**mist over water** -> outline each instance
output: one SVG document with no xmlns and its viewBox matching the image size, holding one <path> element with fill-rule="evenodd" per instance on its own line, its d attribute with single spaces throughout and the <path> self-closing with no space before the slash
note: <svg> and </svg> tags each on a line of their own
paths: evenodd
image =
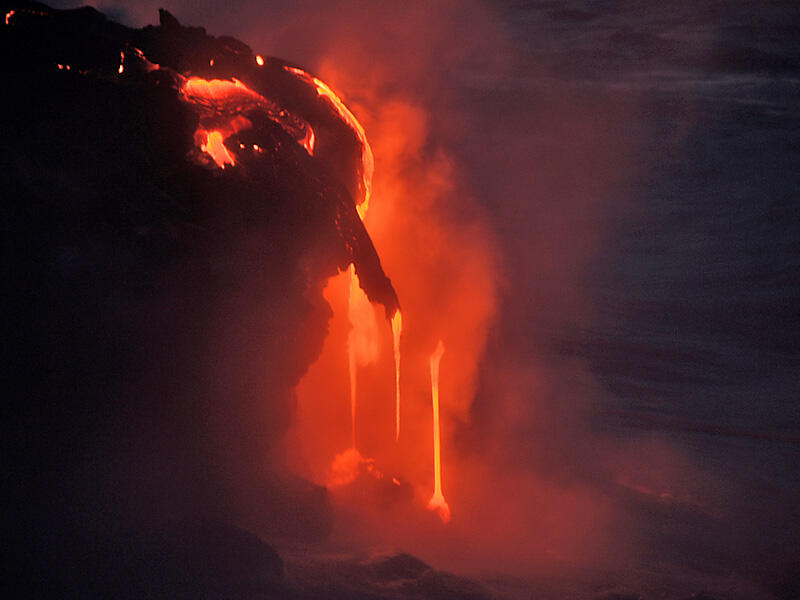
<svg viewBox="0 0 800 600">
<path fill-rule="evenodd" d="M 291 60 L 316 72 L 342 94 L 363 123 L 376 152 L 376 246 L 404 304 L 421 302 L 417 287 L 442 285 L 443 308 L 477 316 L 475 337 L 464 335 L 474 366 L 464 367 L 462 404 L 452 408 L 443 478 L 455 521 L 442 542 L 412 530 L 406 539 L 393 527 L 362 537 L 370 543 L 400 546 L 451 569 L 485 573 L 504 570 L 524 575 L 575 568 L 616 573 L 622 585 L 693 591 L 710 583 L 729 586 L 730 597 L 748 597 L 797 582 L 800 521 L 799 311 L 800 226 L 795 191 L 800 188 L 797 135 L 800 118 L 800 46 L 792 33 L 800 15 L 793 4 L 642 2 L 410 2 L 397 7 L 354 2 L 303 2 L 284 7 L 244 1 L 223 4 L 178 2 L 165 7 L 186 25 L 204 25 L 212 35 L 234 34 L 259 52 Z M 404 254 L 424 251 L 425 236 L 449 258 L 436 281 L 403 270 Z M 158 3 L 98 3 L 96 8 L 133 26 L 156 21 Z M 413 249 L 379 244 L 395 223 L 400 229 L 422 227 Z M 381 209 L 380 186 L 411 177 L 389 208 Z M 430 351 L 441 325 L 431 320 L 413 343 Z M 471 517 L 469 524 L 458 524 L 458 511 Z M 403 159 L 381 163 L 381 155 Z"/>
</svg>

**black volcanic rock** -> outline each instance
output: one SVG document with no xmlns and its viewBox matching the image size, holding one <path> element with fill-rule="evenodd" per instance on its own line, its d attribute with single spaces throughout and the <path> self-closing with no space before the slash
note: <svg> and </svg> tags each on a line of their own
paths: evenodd
<svg viewBox="0 0 800 600">
<path fill-rule="evenodd" d="M 448 600 L 458 598 L 462 600 L 491 600 L 491 596 L 480 583 L 474 581 L 464 577 L 441 571 L 430 570 L 424 573 L 419 580 L 418 587 L 421 597 L 432 600 Z"/>
<path fill-rule="evenodd" d="M 159 525 L 115 532 L 113 536 L 87 535 L 85 530 L 62 530 L 45 541 L 53 545 L 47 551 L 48 565 L 27 564 L 30 580 L 18 579 L 16 597 L 165 598 L 283 598 L 285 587 L 283 562 L 275 550 L 254 535 L 228 524 L 211 520 L 165 522 Z"/>
<path fill-rule="evenodd" d="M 216 594 L 222 597 L 230 594 L 245 596 L 257 593 L 270 593 L 281 589 L 283 580 L 283 563 L 276 551 L 252 534 L 220 522 L 203 520 L 194 522 L 175 523 L 145 538 L 149 546 L 142 548 L 142 556 L 150 562 L 148 571 L 155 574 L 164 587 L 173 591 L 179 596 L 188 594 L 205 597 Z"/>
<path fill-rule="evenodd" d="M 23 129 L 31 126 L 24 108 L 40 108 L 35 117 L 50 116 L 50 107 L 72 110 L 71 102 L 90 106 L 95 114 L 75 114 L 68 122 L 99 126 L 117 151 L 123 145 L 134 145 L 132 151 L 156 150 L 147 163 L 164 160 L 181 161 L 193 146 L 192 134 L 198 123 L 198 113 L 180 102 L 175 79 L 194 76 L 210 79 L 239 80 L 313 126 L 317 141 L 313 159 L 307 155 L 270 121 L 258 122 L 244 133 L 227 141 L 228 146 L 259 144 L 267 156 L 246 152 L 237 157 L 242 167 L 225 179 L 224 185 L 244 184 L 261 189 L 263 202 L 277 185 L 296 184 L 288 170 L 300 171 L 324 199 L 309 193 L 307 210 L 337 230 L 340 268 L 353 261 L 365 291 L 372 301 L 383 303 L 389 318 L 398 306 L 396 294 L 381 268 L 375 249 L 353 207 L 362 192 L 361 145 L 351 126 L 342 119 L 330 102 L 320 97 L 315 88 L 286 70 L 293 64 L 268 56 L 259 67 L 250 48 L 232 37 L 209 37 L 201 27 L 183 27 L 168 12 L 160 10 L 161 25 L 135 30 L 107 21 L 102 14 L 89 7 L 61 12 L 33 2 L 3 2 L 8 23 L 2 30 L 3 72 L 9 76 L 8 87 L 24 92 L 11 97 L 12 118 Z M 40 97 L 41 107 L 28 105 L 25 89 Z M 196 189 L 191 191 L 189 212 L 198 208 Z M 161 102 L 158 113 L 148 112 L 147 102 Z M 112 120 L 106 123 L 99 102 L 112 112 Z M 289 196 L 296 202 L 305 194 L 293 188 Z M 273 170 L 272 180 L 264 182 L 262 170 Z M 102 149 L 102 140 L 93 140 L 95 149 Z M 7 140 L 11 142 L 16 131 L 10 128 Z M 150 137 L 146 139 L 130 138 L 131 133 Z M 136 141 L 146 143 L 146 148 L 135 148 Z M 127 160 L 143 157 L 119 156 Z M 119 94 L 128 97 L 120 103 Z"/>
<path fill-rule="evenodd" d="M 494 596 L 479 582 L 444 571 L 436 570 L 414 556 L 402 553 L 377 558 L 370 560 L 315 558 L 304 555 L 301 559 L 287 555 L 287 576 L 285 582 L 286 597 L 301 599 L 340 598 L 380 600 L 489 600 Z"/>
<path fill-rule="evenodd" d="M 393 313 L 398 300 L 354 207 L 360 183 L 360 148 L 355 134 L 314 90 L 288 75 L 283 62 L 270 58 L 259 71 L 249 47 L 231 38 L 208 36 L 203 29 L 184 27 L 164 12 L 159 26 L 135 30 L 111 22 L 93 8 L 57 11 L 33 2 L 2 2 L 8 24 L 0 26 L 0 62 L 6 93 L 0 124 L 2 130 L 4 330 L 3 484 L 9 498 L 7 546 L 16 552 L 12 570 L 34 590 L 57 595 L 79 594 L 123 568 L 114 551 L 125 531 L 156 531 L 165 521 L 253 523 L 259 535 L 281 534 L 306 539 L 322 538 L 331 526 L 326 490 L 269 474 L 267 456 L 292 419 L 294 387 L 321 349 L 331 311 L 320 294 L 327 278 L 353 261 L 367 295 Z M 276 101 L 312 125 L 320 138 L 313 158 L 279 125 L 255 111 L 246 113 L 253 125 L 225 141 L 238 160 L 235 168 L 220 169 L 194 145 L 200 115 L 180 94 L 179 83 L 191 74 L 212 78 L 238 78 L 256 91 L 275 90 Z M 200 536 L 197 551 L 223 569 L 226 557 L 203 553 L 216 543 Z M 249 556 L 261 556 L 254 541 Z M 223 541 L 237 537 L 227 529 Z"/>
<path fill-rule="evenodd" d="M 430 566 L 419 559 L 406 553 L 399 553 L 401 554 L 392 555 L 381 558 L 372 563 L 376 576 L 380 579 L 388 580 L 405 579 L 416 579 L 431 568 Z"/>
</svg>

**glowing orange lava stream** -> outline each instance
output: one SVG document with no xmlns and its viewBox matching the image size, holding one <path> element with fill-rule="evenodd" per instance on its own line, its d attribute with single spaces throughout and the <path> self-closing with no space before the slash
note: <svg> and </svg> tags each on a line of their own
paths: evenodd
<svg viewBox="0 0 800 600">
<path fill-rule="evenodd" d="M 373 307 L 361 286 L 353 264 L 348 269 L 349 280 L 348 303 L 348 318 L 351 327 L 348 336 L 348 355 L 350 390 L 351 420 L 351 447 L 356 449 L 356 425 L 358 368 L 374 363 L 378 359 L 380 335 Z"/>
<path fill-rule="evenodd" d="M 208 153 L 220 167 L 224 169 L 227 164 L 234 165 L 235 163 L 234 159 L 225 146 L 222 132 L 216 130 L 205 132 L 206 137 L 206 141 L 200 143 L 200 147 L 201 151 Z"/>
<path fill-rule="evenodd" d="M 271 119 L 292 135 L 308 154 L 313 156 L 315 139 L 314 131 L 308 123 L 284 110 L 275 103 L 254 91 L 237 79 L 228 80 L 188 77 L 183 84 L 181 92 L 186 101 L 201 108 L 208 115 L 213 115 L 214 127 L 206 127 L 202 121 L 195 134 L 195 142 L 202 152 L 209 154 L 218 166 L 224 169 L 226 165 L 235 165 L 235 159 L 223 143 L 228 137 L 244 129 L 252 127 L 252 123 L 241 115 L 245 112 L 254 109 L 262 111 Z M 121 63 L 120 74 L 125 69 Z"/>
<path fill-rule="evenodd" d="M 356 427 L 358 376 L 358 368 L 374 362 L 377 358 L 379 345 L 379 334 L 372 306 L 362 288 L 353 263 L 349 267 L 348 317 L 351 327 L 348 337 L 348 362 L 350 393 L 351 431 L 351 448 L 335 457 L 328 485 L 340 485 L 355 478 L 357 467 L 367 461 L 357 450 Z M 356 208 L 361 221 L 365 220 L 371 198 L 374 169 L 374 156 L 362 125 L 335 92 L 324 82 L 299 68 L 284 66 L 285 71 L 293 74 L 306 84 L 313 86 L 318 96 L 325 98 L 343 121 L 348 124 L 361 144 L 361 165 L 360 198 L 356 198 Z M 400 425 L 400 340 L 402 329 L 402 317 L 398 308 L 392 317 L 391 321 L 395 367 L 396 417 L 395 438 L 399 441 Z"/>
<path fill-rule="evenodd" d="M 396 441 L 399 441 L 400 429 L 400 340 L 402 329 L 402 316 L 399 308 L 394 314 L 391 321 L 393 337 L 393 349 L 395 365 L 396 401 Z"/>
<path fill-rule="evenodd" d="M 450 519 L 450 508 L 443 495 L 441 483 L 440 438 L 439 407 L 439 367 L 442 356 L 445 350 L 443 342 L 440 340 L 435 351 L 430 358 L 431 383 L 432 387 L 433 425 L 434 469 L 434 492 L 428 504 L 428 509 L 437 511 L 442 521 L 446 524 Z"/>
<path fill-rule="evenodd" d="M 357 403 L 357 373 L 358 367 L 374 361 L 377 357 L 377 330 L 370 325 L 374 320 L 371 306 L 362 289 L 353 264 L 349 268 L 350 282 L 348 305 L 348 315 L 352 327 L 348 340 L 348 354 L 351 414 L 351 448 L 356 449 L 355 427 Z M 374 170 L 374 157 L 362 125 L 332 89 L 322 81 L 299 68 L 285 66 L 284 69 L 315 88 L 318 95 L 327 99 L 343 121 L 349 125 L 361 144 L 361 188 L 362 196 L 356 207 L 360 219 L 364 221 L 369 206 Z M 395 348 L 396 363 L 399 369 L 399 329 L 397 329 Z M 399 399 L 399 370 L 396 380 Z M 393 319 L 393 333 L 396 328 Z M 397 314 L 399 328 L 399 310 Z"/>
<path fill-rule="evenodd" d="M 309 154 L 313 156 L 315 135 L 309 124 L 282 109 L 275 103 L 254 91 L 237 79 L 225 80 L 188 77 L 180 90 L 187 101 L 203 109 L 213 126 L 202 122 L 195 133 L 195 142 L 201 151 L 209 155 L 220 168 L 237 164 L 234 156 L 225 145 L 225 139 L 242 130 L 253 126 L 241 113 L 254 108 L 265 111 L 270 118 L 292 134 Z M 350 285 L 348 299 L 348 318 L 352 326 L 348 339 L 348 359 L 350 387 L 351 427 L 351 449 L 356 450 L 357 374 L 358 368 L 372 362 L 377 358 L 378 334 L 371 305 L 362 289 L 353 264 L 349 268 Z M 361 144 L 361 197 L 355 204 L 361 221 L 365 218 L 371 194 L 374 164 L 373 154 L 362 126 L 333 90 L 322 81 L 298 68 L 284 68 L 314 88 L 319 96 L 324 97 L 351 128 Z M 392 322 L 396 371 L 397 419 L 397 436 L 399 436 L 399 354 L 400 314 L 398 310 Z M 264 65 L 264 58 L 256 54 L 255 59 L 259 67 Z M 120 73 L 124 70 L 121 62 Z"/>
<path fill-rule="evenodd" d="M 354 131 L 362 145 L 362 174 L 363 200 L 359 202 L 357 208 L 362 221 L 366 214 L 371 196 L 372 182 L 374 171 L 374 157 L 363 127 L 353 114 L 331 88 L 322 81 L 299 68 L 285 66 L 284 69 L 292 73 L 304 81 L 314 86 L 318 95 L 327 98 L 339 115 Z"/>
<path fill-rule="evenodd" d="M 356 274 L 355 265 L 351 264 L 348 270 L 350 277 L 350 287 L 347 297 L 347 317 L 350 321 L 350 332 L 347 337 L 347 360 L 350 372 L 350 447 L 356 449 L 356 402 L 358 395 L 358 372 L 359 362 L 368 362 L 372 357 L 370 338 L 369 334 L 363 335 L 368 327 L 368 320 L 370 315 L 365 312 L 372 310 Z"/>
</svg>

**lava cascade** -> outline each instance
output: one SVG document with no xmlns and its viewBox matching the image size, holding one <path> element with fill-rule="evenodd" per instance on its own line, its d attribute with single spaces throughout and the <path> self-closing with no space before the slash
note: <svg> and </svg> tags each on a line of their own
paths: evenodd
<svg viewBox="0 0 800 600">
<path fill-rule="evenodd" d="M 401 362 L 400 345 L 400 341 L 402 333 L 402 317 L 401 313 L 398 309 L 393 316 L 391 321 L 393 338 L 393 350 L 395 365 L 395 386 L 396 404 L 395 417 L 396 421 L 395 425 L 395 440 L 399 442 L 400 430 L 400 415 L 401 407 L 400 384 L 400 366 Z"/>
<path fill-rule="evenodd" d="M 350 389 L 351 424 L 351 448 L 356 450 L 356 425 L 358 382 L 358 369 L 374 362 L 378 355 L 378 342 L 379 336 L 373 308 L 361 287 L 355 269 L 352 264 L 348 270 L 349 283 L 348 304 L 348 319 L 351 327 L 348 337 L 347 347 Z"/>
<path fill-rule="evenodd" d="M 434 492 L 428 504 L 428 509 L 437 511 L 443 522 L 448 522 L 450 518 L 450 508 L 442 493 L 441 472 L 441 453 L 439 409 L 439 372 L 441 359 L 445 350 L 443 342 L 440 340 L 430 359 L 431 390 L 432 406 L 434 474 Z"/>
<path fill-rule="evenodd" d="M 482 227 L 460 228 L 459 219 L 451 220 L 459 179 L 445 153 L 430 152 L 426 111 L 411 101 L 377 93 L 327 67 L 326 79 L 347 82 L 360 94 L 353 110 L 363 113 L 376 162 L 374 196 L 365 223 L 403 298 L 403 310 L 389 313 L 390 328 L 377 327 L 379 357 L 357 371 L 344 351 L 351 335 L 350 306 L 354 285 L 348 274 L 330 279 L 325 296 L 334 313 L 322 354 L 298 386 L 298 416 L 287 444 L 287 454 L 298 457 L 293 467 L 316 482 L 338 489 L 343 479 L 362 487 L 360 492 L 344 490 L 335 494 L 344 504 L 396 540 L 420 539 L 420 531 L 405 518 L 396 520 L 405 508 L 396 499 L 391 517 L 379 512 L 387 496 L 370 496 L 380 483 L 370 483 L 363 463 L 351 460 L 353 422 L 357 430 L 358 457 L 372 462 L 411 493 L 412 521 L 427 522 L 426 508 L 437 479 L 441 506 L 434 507 L 438 518 L 446 522 L 451 513 L 441 491 L 442 469 L 459 476 L 462 468 L 440 453 L 455 425 L 468 419 L 469 404 L 473 395 L 476 361 L 484 345 L 487 319 L 493 308 L 493 262 Z M 439 338 L 450 339 L 444 393 L 437 407 L 438 457 L 434 457 L 430 371 L 430 350 Z M 357 402 L 347 400 L 346 373 L 358 380 Z M 461 486 L 451 491 L 452 500 L 460 502 Z M 347 477 L 340 477 L 347 464 L 351 470 Z M 432 467 L 438 463 L 438 478 Z"/>
<path fill-rule="evenodd" d="M 347 452 L 353 451 L 357 453 L 356 422 L 358 396 L 358 369 L 375 362 L 378 356 L 379 335 L 373 309 L 366 295 L 363 291 L 356 270 L 352 264 L 348 270 L 349 283 L 348 302 L 348 317 L 351 327 L 347 342 L 349 383 L 350 389 L 351 447 Z M 361 145 L 361 177 L 360 188 L 361 196 L 357 201 L 357 210 L 362 222 L 366 218 L 372 192 L 372 181 L 374 173 L 374 157 L 363 126 L 336 93 L 323 81 L 296 67 L 284 66 L 285 70 L 293 74 L 303 81 L 313 86 L 319 96 L 327 100 L 339 116 L 353 131 Z M 399 341 L 401 324 L 399 308 L 394 314 L 391 322 L 394 339 L 394 353 L 396 368 L 396 391 L 397 419 L 396 436 L 399 436 L 399 374 L 400 354 Z M 341 470 L 341 464 L 357 464 L 353 461 L 343 460 L 344 454 L 340 454 L 335 461 L 340 467 L 332 469 L 338 474 Z M 339 482 L 341 477 L 334 475 L 333 480 Z"/>
</svg>

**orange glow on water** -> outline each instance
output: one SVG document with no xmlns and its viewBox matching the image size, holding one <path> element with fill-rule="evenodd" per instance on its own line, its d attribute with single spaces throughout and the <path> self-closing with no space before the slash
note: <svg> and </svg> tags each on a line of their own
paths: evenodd
<svg viewBox="0 0 800 600">
<path fill-rule="evenodd" d="M 433 426 L 434 483 L 434 492 L 428 504 L 428 509 L 436 511 L 443 522 L 448 522 L 451 516 L 449 506 L 442 493 L 441 472 L 441 459 L 439 397 L 439 372 L 440 362 L 445 350 L 443 342 L 440 340 L 435 351 L 430 358 L 430 367 L 432 396 Z"/>
</svg>

